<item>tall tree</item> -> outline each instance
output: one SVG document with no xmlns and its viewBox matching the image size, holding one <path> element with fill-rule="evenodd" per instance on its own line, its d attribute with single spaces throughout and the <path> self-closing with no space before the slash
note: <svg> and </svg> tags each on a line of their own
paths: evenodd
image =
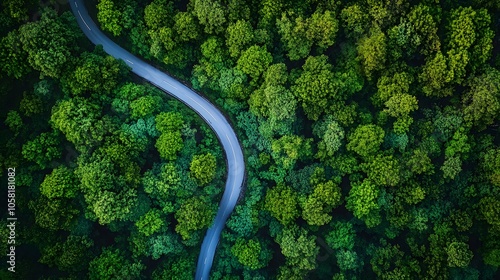
<svg viewBox="0 0 500 280">
<path fill-rule="evenodd" d="M 204 185 L 210 183 L 214 179 L 216 170 L 216 159 L 214 155 L 210 153 L 200 155 L 195 155 L 192 160 L 190 166 L 190 170 L 195 178 L 201 184 L 199 185 Z"/>
<path fill-rule="evenodd" d="M 238 58 L 241 52 L 249 47 L 253 40 L 254 34 L 253 28 L 249 21 L 242 20 L 238 20 L 237 22 L 229 24 L 226 35 L 226 45 L 228 46 L 230 55 L 233 57 Z"/>
<path fill-rule="evenodd" d="M 387 49 L 386 36 L 384 32 L 378 27 L 375 27 L 370 30 L 369 34 L 360 39 L 358 45 L 358 54 L 363 66 L 364 70 L 366 76 L 370 79 L 374 76 L 374 72 L 383 69 L 385 66 Z"/>
<path fill-rule="evenodd" d="M 71 63 L 74 52 L 78 50 L 77 39 L 81 38 L 81 32 L 77 31 L 72 23 L 72 14 L 66 13 L 59 17 L 55 11 L 48 8 L 43 10 L 41 18 L 39 21 L 27 23 L 20 28 L 19 32 L 23 48 L 28 53 L 28 61 L 33 68 L 40 71 L 45 75 L 50 77 L 59 78 L 66 70 Z"/>
<path fill-rule="evenodd" d="M 280 245 L 282 254 L 285 256 L 287 265 L 291 266 L 295 266 L 302 270 L 312 270 L 316 268 L 316 258 L 319 252 L 319 247 L 316 246 L 315 237 L 308 234 L 308 231 L 295 225 L 289 228 L 285 228 L 281 234 L 277 237 L 277 241 Z"/>
<path fill-rule="evenodd" d="M 379 188 L 369 180 L 365 179 L 362 183 L 353 183 L 349 195 L 346 199 L 347 202 L 346 207 L 348 210 L 352 211 L 354 216 L 359 219 L 364 220 L 368 227 L 373 227 L 381 223 L 380 210 L 380 205 L 378 205 L 377 200 L 379 196 Z"/>
<path fill-rule="evenodd" d="M 270 212 L 270 214 L 284 225 L 288 225 L 294 221 L 299 216 L 298 201 L 298 196 L 296 192 L 289 187 L 283 185 L 279 185 L 275 187 L 268 189 L 265 198 L 265 202 L 264 206 L 266 210 Z"/>
<path fill-rule="evenodd" d="M 371 124 L 366 125 L 361 125 L 356 128 L 353 133 L 348 136 L 348 140 L 347 149 L 353 151 L 359 155 L 363 157 L 367 157 L 370 155 L 372 155 L 379 150 L 380 146 L 384 140 L 385 133 L 381 127 Z"/>
<path fill-rule="evenodd" d="M 176 213 L 175 216 L 178 222 L 175 228 L 176 232 L 180 234 L 184 240 L 191 238 L 194 231 L 204 229 L 209 227 L 211 223 L 215 213 L 213 209 L 212 205 L 209 205 L 200 199 L 195 197 L 193 197 L 185 202 Z"/>
<path fill-rule="evenodd" d="M 482 75 L 472 79 L 470 85 L 470 90 L 463 96 L 464 110 L 464 117 L 466 121 L 476 126 L 480 129 L 484 129 L 487 126 L 493 124 L 497 118 L 500 111 L 500 71 L 489 67 L 486 72 Z"/>
</svg>

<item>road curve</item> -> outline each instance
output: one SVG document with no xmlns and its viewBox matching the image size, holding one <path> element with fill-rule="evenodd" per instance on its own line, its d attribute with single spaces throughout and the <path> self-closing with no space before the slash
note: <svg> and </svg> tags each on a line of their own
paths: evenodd
<svg viewBox="0 0 500 280">
<path fill-rule="evenodd" d="M 200 280 L 208 280 L 216 248 L 223 228 L 227 219 L 233 210 L 239 196 L 244 178 L 245 167 L 242 150 L 235 133 L 225 117 L 214 105 L 175 79 L 146 63 L 125 50 L 104 35 L 90 17 L 82 0 L 69 0 L 73 12 L 81 29 L 91 42 L 97 45 L 101 45 L 108 54 L 127 63 L 131 68 L 133 72 L 184 103 L 200 115 L 215 132 L 224 149 L 227 163 L 227 179 L 225 189 L 213 225 L 209 228 L 203 241 L 198 261 L 195 279 Z"/>
</svg>

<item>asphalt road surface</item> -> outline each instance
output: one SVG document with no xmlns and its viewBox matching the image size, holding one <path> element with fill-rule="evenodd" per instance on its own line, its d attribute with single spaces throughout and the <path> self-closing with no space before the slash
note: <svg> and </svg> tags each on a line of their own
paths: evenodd
<svg viewBox="0 0 500 280">
<path fill-rule="evenodd" d="M 223 114 L 212 104 L 207 100 L 175 79 L 162 72 L 136 57 L 119 46 L 103 34 L 89 16 L 82 0 L 69 0 L 73 12 L 81 29 L 91 42 L 97 45 L 102 45 L 106 52 L 116 58 L 124 60 L 134 73 L 186 104 L 201 116 L 215 132 L 225 152 L 227 163 L 227 179 L 225 189 L 213 225 L 209 228 L 203 241 L 198 261 L 195 280 L 208 279 L 214 256 L 221 232 L 227 219 L 233 210 L 239 196 L 244 177 L 245 168 L 242 150 L 235 133 Z"/>
</svg>

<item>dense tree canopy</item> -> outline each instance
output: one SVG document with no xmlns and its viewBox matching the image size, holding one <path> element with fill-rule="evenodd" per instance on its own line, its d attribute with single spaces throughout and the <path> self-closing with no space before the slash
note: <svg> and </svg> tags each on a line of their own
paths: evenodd
<svg viewBox="0 0 500 280">
<path fill-rule="evenodd" d="M 237 204 L 221 234 L 209 279 L 498 279 L 500 263 L 500 155 L 498 125 L 500 110 L 500 62 L 498 25 L 500 5 L 494 0 L 452 1 L 362 0 L 358 1 L 220 0 L 98 0 L 85 3 L 96 23 L 114 42 L 194 89 L 219 108 L 231 123 L 244 149 L 245 181 Z M 110 56 L 85 38 L 65 1 L 4 0 L 0 5 L 0 121 L 2 179 L 7 183 L 15 168 L 16 242 L 16 279 L 193 279 L 201 242 L 212 223 L 225 186 L 226 166 L 221 145 L 207 124 L 186 106 L 132 75 L 126 63 Z M 1 234 L 8 236 L 7 214 L 4 210 Z M 8 273 L 0 272 L 0 279 L 10 279 Z"/>
</svg>

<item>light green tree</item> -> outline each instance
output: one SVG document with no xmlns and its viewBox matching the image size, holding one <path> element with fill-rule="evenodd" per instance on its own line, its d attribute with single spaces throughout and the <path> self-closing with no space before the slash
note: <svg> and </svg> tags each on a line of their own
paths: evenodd
<svg viewBox="0 0 500 280">
<path fill-rule="evenodd" d="M 139 232 L 145 235 L 145 236 L 149 236 L 157 232 L 165 225 L 164 220 L 161 216 L 161 214 L 159 210 L 155 209 L 151 209 L 136 222 L 135 224 Z"/>
<path fill-rule="evenodd" d="M 380 206 L 377 201 L 379 194 L 379 188 L 369 180 L 365 179 L 362 183 L 353 183 L 349 195 L 346 199 L 347 203 L 346 208 L 353 213 L 354 216 L 359 219 L 364 220 L 368 227 L 373 227 L 381 223 L 381 218 L 379 212 Z"/>
<path fill-rule="evenodd" d="M 60 166 L 54 169 L 53 169 L 51 173 L 47 175 L 44 180 L 40 186 L 40 192 L 47 197 L 51 199 L 56 198 L 72 198 L 76 196 L 78 192 L 78 184 L 75 176 L 72 170 L 64 166 Z"/>
<path fill-rule="evenodd" d="M 294 190 L 289 187 L 283 185 L 279 185 L 275 187 L 268 189 L 265 197 L 264 204 L 264 209 L 270 212 L 271 216 L 277 219 L 280 223 L 284 225 L 288 225 L 294 221 L 299 216 L 298 199 L 298 195 Z"/>
<path fill-rule="evenodd" d="M 348 136 L 348 143 L 346 146 L 347 149 L 354 152 L 363 157 L 367 157 L 374 154 L 379 150 L 380 146 L 384 140 L 385 133 L 381 127 L 371 124 L 366 125 L 360 125 L 355 129 L 353 133 Z"/>
<path fill-rule="evenodd" d="M 216 159 L 214 155 L 210 153 L 205 154 L 193 156 L 190 166 L 190 170 L 193 175 L 200 184 L 201 185 L 205 185 L 209 183 L 214 179 L 216 171 Z"/>
</svg>

